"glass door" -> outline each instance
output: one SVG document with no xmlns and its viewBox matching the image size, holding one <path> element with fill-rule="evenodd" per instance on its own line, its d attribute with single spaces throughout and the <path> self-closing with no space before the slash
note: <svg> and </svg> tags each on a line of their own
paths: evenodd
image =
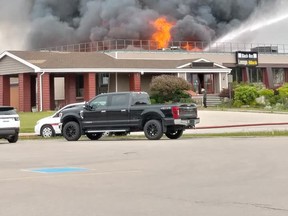
<svg viewBox="0 0 288 216">
<path fill-rule="evenodd" d="M 209 94 L 213 94 L 214 92 L 214 74 L 204 74 L 204 87 L 207 93 Z"/>
</svg>

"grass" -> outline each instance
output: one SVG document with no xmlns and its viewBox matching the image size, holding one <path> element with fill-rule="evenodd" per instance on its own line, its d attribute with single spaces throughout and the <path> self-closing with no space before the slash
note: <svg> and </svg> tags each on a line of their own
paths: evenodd
<svg viewBox="0 0 288 216">
<path fill-rule="evenodd" d="M 21 123 L 20 129 L 20 133 L 33 133 L 34 131 L 34 127 L 39 119 L 52 115 L 55 112 L 51 111 L 48 111 L 50 112 L 20 112 L 18 113 L 20 118 L 20 125 Z"/>
</svg>

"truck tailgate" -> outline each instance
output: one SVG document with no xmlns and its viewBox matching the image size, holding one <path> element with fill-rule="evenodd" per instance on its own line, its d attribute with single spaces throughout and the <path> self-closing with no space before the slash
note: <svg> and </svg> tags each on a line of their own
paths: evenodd
<svg viewBox="0 0 288 216">
<path fill-rule="evenodd" d="M 186 105 L 180 105 L 179 107 L 180 115 L 180 119 L 194 119 L 198 118 L 197 108 L 195 104 L 186 104 L 188 105 L 184 104 Z"/>
</svg>

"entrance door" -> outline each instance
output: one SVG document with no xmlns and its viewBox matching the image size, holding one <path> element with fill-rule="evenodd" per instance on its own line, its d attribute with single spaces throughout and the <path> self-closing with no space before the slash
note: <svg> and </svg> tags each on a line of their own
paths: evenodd
<svg viewBox="0 0 288 216">
<path fill-rule="evenodd" d="M 192 84 L 195 92 L 197 93 L 201 93 L 201 89 L 204 88 L 208 94 L 213 94 L 214 92 L 214 74 L 209 74 L 199 73 L 197 74 L 193 74 L 192 77 Z"/>
<path fill-rule="evenodd" d="M 204 88 L 205 88 L 207 93 L 209 94 L 213 94 L 214 92 L 214 74 L 204 74 Z"/>
</svg>

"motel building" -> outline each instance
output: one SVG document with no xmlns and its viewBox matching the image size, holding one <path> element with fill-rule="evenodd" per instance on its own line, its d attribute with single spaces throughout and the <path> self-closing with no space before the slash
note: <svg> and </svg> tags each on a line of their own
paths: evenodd
<svg viewBox="0 0 288 216">
<path fill-rule="evenodd" d="M 252 50 L 242 49 L 226 51 L 204 50 L 197 49 L 197 51 L 181 49 L 177 49 L 153 50 L 142 47 L 138 44 L 131 49 L 131 44 L 123 49 L 112 47 L 104 48 L 98 44 L 96 49 L 92 49 L 78 50 L 74 47 L 70 50 L 62 47 L 61 50 L 27 51 L 5 51 L 0 56 L 0 105 L 11 105 L 24 112 L 54 110 L 67 104 L 82 101 L 87 101 L 98 94 L 108 92 L 131 91 L 149 91 L 149 86 L 153 77 L 165 74 L 175 75 L 183 78 L 192 84 L 195 94 L 201 94 L 201 88 L 205 88 L 209 95 L 218 95 L 223 89 L 228 88 L 229 82 L 263 83 L 268 88 L 276 88 L 288 81 L 288 53 L 262 52 L 263 50 Z"/>
</svg>

